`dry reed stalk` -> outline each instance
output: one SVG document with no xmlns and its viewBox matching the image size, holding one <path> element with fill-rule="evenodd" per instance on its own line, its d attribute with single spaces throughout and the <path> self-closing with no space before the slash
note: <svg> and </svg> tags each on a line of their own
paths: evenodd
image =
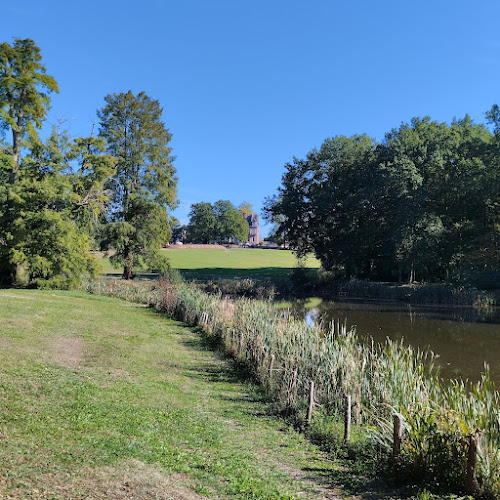
<svg viewBox="0 0 500 500">
<path fill-rule="evenodd" d="M 345 415 L 344 436 L 344 440 L 347 444 L 350 440 L 351 426 L 351 395 L 346 395 L 345 402 L 346 400 L 345 411 Z"/>
<path fill-rule="evenodd" d="M 393 414 L 393 446 L 392 457 L 395 464 L 398 464 L 400 459 L 401 451 L 402 438 L 403 432 L 402 419 L 399 414 Z"/>
</svg>

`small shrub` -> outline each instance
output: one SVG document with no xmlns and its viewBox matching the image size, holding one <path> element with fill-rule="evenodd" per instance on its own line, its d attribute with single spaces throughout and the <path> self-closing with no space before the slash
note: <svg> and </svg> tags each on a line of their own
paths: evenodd
<svg viewBox="0 0 500 500">
<path fill-rule="evenodd" d="M 31 281 L 29 285 L 31 287 L 48 290 L 67 290 L 79 288 L 83 280 L 75 277 L 67 278 L 69 277 L 53 277 L 46 279 L 38 278 Z"/>
</svg>

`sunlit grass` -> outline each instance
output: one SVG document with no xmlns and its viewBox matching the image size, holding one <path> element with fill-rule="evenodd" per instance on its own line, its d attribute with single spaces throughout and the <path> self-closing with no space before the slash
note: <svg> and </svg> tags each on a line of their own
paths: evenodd
<svg viewBox="0 0 500 500">
<path fill-rule="evenodd" d="M 164 282 L 149 291 L 148 301 L 171 316 L 193 325 L 198 324 L 229 353 L 248 367 L 260 381 L 279 409 L 303 424 L 308 403 L 310 382 L 315 381 L 315 399 L 333 420 L 333 428 L 344 413 L 345 395 L 350 394 L 353 402 L 353 418 L 365 440 L 375 445 L 382 463 L 389 458 L 392 445 L 392 418 L 395 413 L 402 415 L 405 429 L 401 465 L 411 477 L 417 477 L 425 484 L 438 483 L 459 492 L 464 484 L 470 436 L 479 430 L 481 442 L 478 476 L 484 495 L 500 499 L 500 461 L 499 396 L 490 380 L 487 372 L 475 387 L 461 381 L 443 382 L 434 370 L 432 355 L 389 340 L 381 345 L 361 343 L 354 331 L 339 323 L 332 324 L 326 333 L 323 327 L 307 325 L 279 312 L 269 303 L 243 299 L 231 301 L 208 295 L 196 289 L 183 286 L 174 287 Z M 131 283 L 94 283 L 88 289 L 96 293 L 112 293 L 117 296 L 144 294 L 143 285 Z M 331 440 L 331 435 L 326 435 L 324 440 Z"/>
<path fill-rule="evenodd" d="M 182 248 L 164 249 L 172 267 L 181 270 L 186 277 L 194 278 L 207 276 L 222 277 L 254 277 L 258 278 L 279 277 L 288 277 L 291 271 L 297 264 L 296 258 L 292 252 L 288 250 L 262 249 L 250 248 L 246 249 L 234 248 L 226 249 L 222 247 L 210 248 Z M 121 274 L 122 270 L 114 268 L 107 257 L 102 253 L 95 253 L 102 265 L 104 272 L 114 274 Z M 311 255 L 305 261 L 305 267 L 312 269 L 319 269 L 320 262 Z"/>
<path fill-rule="evenodd" d="M 169 493 L 174 498 L 195 498 L 195 491 L 213 498 L 251 498 L 284 499 L 296 497 L 299 491 L 306 491 L 305 498 L 317 498 L 312 485 L 293 480 L 287 472 L 321 464 L 322 470 L 331 470 L 333 465 L 327 461 L 296 432 L 279 430 L 284 424 L 269 415 L 268 408 L 254 386 L 243 379 L 233 366 L 216 357 L 198 333 L 141 305 L 81 292 L 48 292 L 24 290 L 0 290 L 1 323 L 0 330 L 0 498 L 151 498 Z"/>
</svg>

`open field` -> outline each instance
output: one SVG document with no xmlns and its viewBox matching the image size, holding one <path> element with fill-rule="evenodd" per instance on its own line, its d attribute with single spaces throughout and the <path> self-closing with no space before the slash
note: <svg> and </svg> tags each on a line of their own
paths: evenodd
<svg viewBox="0 0 500 500">
<path fill-rule="evenodd" d="M 46 292 L 27 290 L 0 290 L 2 320 L 0 327 L 0 498 L 106 499 L 152 498 L 164 499 L 239 498 L 284 499 L 295 498 L 336 498 L 336 492 L 327 485 L 341 472 L 299 434 L 287 428 L 282 421 L 271 416 L 257 389 L 229 364 L 212 352 L 203 337 L 194 330 L 139 305 L 77 292 Z"/>
<path fill-rule="evenodd" d="M 210 276 L 219 277 L 263 278 L 270 277 L 287 277 L 292 269 L 298 264 L 292 252 L 288 250 L 241 248 L 233 248 L 227 249 L 221 246 L 210 247 L 190 245 L 187 249 L 181 246 L 163 250 L 169 257 L 172 267 L 180 270 L 186 277 L 191 278 Z M 121 271 L 113 268 L 106 257 L 101 259 L 105 273 L 121 273 Z M 311 255 L 306 261 L 306 268 L 319 268 L 319 261 Z"/>
</svg>

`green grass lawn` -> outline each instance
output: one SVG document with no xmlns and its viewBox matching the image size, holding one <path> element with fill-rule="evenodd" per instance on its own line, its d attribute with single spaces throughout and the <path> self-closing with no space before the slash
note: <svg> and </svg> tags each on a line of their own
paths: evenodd
<svg viewBox="0 0 500 500">
<path fill-rule="evenodd" d="M 186 277 L 194 278 L 207 276 L 222 277 L 253 277 L 258 278 L 287 277 L 292 269 L 298 264 L 292 252 L 288 250 L 231 248 L 227 250 L 220 247 L 215 248 L 177 248 L 164 250 L 169 257 L 172 267 L 181 270 Z M 121 273 L 121 270 L 113 269 L 108 259 L 103 258 L 101 261 L 106 273 Z M 306 267 L 316 269 L 320 266 L 319 261 L 312 255 L 306 259 Z"/>
<path fill-rule="evenodd" d="M 111 499 L 146 498 L 177 499 L 216 498 L 275 499 L 298 498 L 332 498 L 329 485 L 338 472 L 336 466 L 300 435 L 275 418 L 256 387 L 249 382 L 229 363 L 214 353 L 200 334 L 143 306 L 104 297 L 90 296 L 80 292 L 48 292 L 28 290 L 0 290 L 0 450 L 0 498 L 61 499 Z"/>
</svg>

